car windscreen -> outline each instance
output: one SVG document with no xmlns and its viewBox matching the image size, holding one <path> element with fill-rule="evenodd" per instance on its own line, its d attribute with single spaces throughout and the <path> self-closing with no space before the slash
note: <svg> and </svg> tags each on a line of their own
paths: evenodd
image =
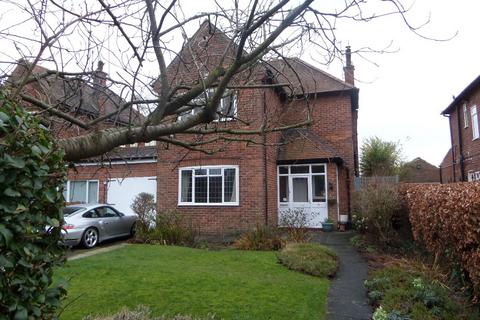
<svg viewBox="0 0 480 320">
<path fill-rule="evenodd" d="M 81 210 L 85 209 L 85 207 L 77 206 L 68 206 L 70 207 L 65 207 L 63 210 L 63 215 L 65 216 L 69 216 L 78 211 Z"/>
</svg>

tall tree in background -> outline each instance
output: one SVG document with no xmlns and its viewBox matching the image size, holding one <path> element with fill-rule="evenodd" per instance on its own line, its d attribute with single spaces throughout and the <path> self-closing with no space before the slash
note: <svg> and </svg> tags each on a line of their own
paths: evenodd
<svg viewBox="0 0 480 320">
<path fill-rule="evenodd" d="M 367 139 L 362 144 L 361 148 L 360 171 L 363 176 L 392 176 L 400 174 L 403 161 L 402 152 L 400 144 L 397 142 L 384 141 L 378 137 L 374 136 Z"/>
</svg>

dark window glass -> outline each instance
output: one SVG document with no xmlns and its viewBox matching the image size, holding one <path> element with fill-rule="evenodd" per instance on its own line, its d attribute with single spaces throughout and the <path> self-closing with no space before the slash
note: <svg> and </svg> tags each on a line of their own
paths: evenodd
<svg viewBox="0 0 480 320">
<path fill-rule="evenodd" d="M 288 167 L 281 166 L 283 167 L 279 167 L 279 173 L 282 174 L 288 174 Z"/>
<path fill-rule="evenodd" d="M 224 172 L 224 202 L 236 202 L 236 169 L 225 169 Z"/>
<path fill-rule="evenodd" d="M 321 165 L 322 166 L 312 166 L 312 172 L 315 173 L 325 173 L 325 166 Z"/>
<path fill-rule="evenodd" d="M 221 172 L 222 170 L 218 168 L 214 169 L 209 169 L 209 175 L 221 175 Z"/>
<path fill-rule="evenodd" d="M 313 198 L 313 202 L 325 202 L 326 200 L 325 180 L 325 176 L 323 175 L 315 175 L 317 176 L 312 176 L 312 180 Z"/>
<path fill-rule="evenodd" d="M 181 202 L 192 202 L 192 171 L 190 170 L 182 170 L 181 175 Z"/>
<path fill-rule="evenodd" d="M 222 201 L 222 177 L 220 176 L 210 176 L 209 179 L 209 202 L 212 203 L 221 203 Z"/>
<path fill-rule="evenodd" d="M 74 213 L 80 210 L 85 209 L 84 207 L 80 207 L 74 206 L 76 207 L 65 207 L 63 210 L 63 215 L 66 216 L 72 215 Z"/>
<path fill-rule="evenodd" d="M 309 166 L 291 166 L 290 169 L 292 174 L 305 173 L 309 173 Z"/>
<path fill-rule="evenodd" d="M 100 217 L 104 218 L 115 217 L 117 216 L 117 214 L 112 208 L 106 207 L 99 207 L 101 208 L 96 208 L 97 213 Z"/>
<path fill-rule="evenodd" d="M 308 180 L 309 179 L 301 177 L 303 178 L 292 178 L 293 199 L 293 202 L 308 202 L 308 191 L 309 193 L 308 186 Z"/>
<path fill-rule="evenodd" d="M 280 202 L 288 202 L 288 176 L 280 176 L 280 198 Z"/>
<path fill-rule="evenodd" d="M 207 177 L 196 177 L 195 180 L 195 202 L 198 203 L 206 203 L 207 201 Z"/>
<path fill-rule="evenodd" d="M 87 218 L 98 218 L 98 215 L 95 209 L 93 210 L 91 210 L 83 214 L 82 217 Z"/>
<path fill-rule="evenodd" d="M 205 175 L 207 174 L 207 170 L 205 169 L 196 169 L 195 171 L 195 175 Z"/>
</svg>

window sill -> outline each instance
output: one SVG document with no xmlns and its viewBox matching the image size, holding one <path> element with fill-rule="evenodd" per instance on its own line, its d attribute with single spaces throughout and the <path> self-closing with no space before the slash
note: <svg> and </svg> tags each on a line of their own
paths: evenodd
<svg viewBox="0 0 480 320">
<path fill-rule="evenodd" d="M 178 203 L 177 205 L 180 207 L 238 207 L 239 205 L 239 203 Z"/>
</svg>

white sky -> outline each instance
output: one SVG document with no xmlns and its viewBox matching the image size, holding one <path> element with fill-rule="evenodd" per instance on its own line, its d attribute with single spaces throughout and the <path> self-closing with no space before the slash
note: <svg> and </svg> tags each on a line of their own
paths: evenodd
<svg viewBox="0 0 480 320">
<path fill-rule="evenodd" d="M 413 25 L 417 25 L 430 18 L 430 23 L 419 31 L 423 35 L 439 39 L 448 38 L 458 32 L 453 40 L 442 42 L 426 40 L 416 35 L 408 29 L 398 16 L 390 16 L 367 23 L 357 22 L 340 22 L 337 26 L 337 36 L 343 47 L 349 44 L 354 51 L 359 48 L 366 47 L 381 49 L 393 41 L 392 49 L 398 49 L 398 52 L 387 54 L 371 54 L 367 56 L 374 64 L 356 55 L 352 57 L 355 68 L 356 84 L 360 89 L 359 134 L 360 142 L 365 138 L 375 135 L 387 141 L 400 141 L 407 161 L 419 156 L 435 165 L 439 165 L 450 145 L 448 120 L 439 114 L 471 81 L 479 75 L 480 69 L 478 30 L 480 30 L 480 20 L 477 16 L 480 11 L 480 1 L 476 0 L 416 0 L 408 16 Z M 303 54 L 303 59 L 338 77 L 343 78 L 342 63 L 337 62 L 325 67 L 315 62 L 315 51 L 308 51 Z M 207 10 L 208 5 L 203 1 L 182 0 L 183 9 L 187 15 L 193 13 Z M 0 15 L 0 26 L 10 21 L 17 21 L 12 10 Z M 317 0 L 313 6 L 318 7 L 325 5 L 332 6 L 342 0 Z M 1 52 L 6 53 L 12 43 L 3 43 Z M 401 0 L 406 4 L 414 0 Z"/>
</svg>

